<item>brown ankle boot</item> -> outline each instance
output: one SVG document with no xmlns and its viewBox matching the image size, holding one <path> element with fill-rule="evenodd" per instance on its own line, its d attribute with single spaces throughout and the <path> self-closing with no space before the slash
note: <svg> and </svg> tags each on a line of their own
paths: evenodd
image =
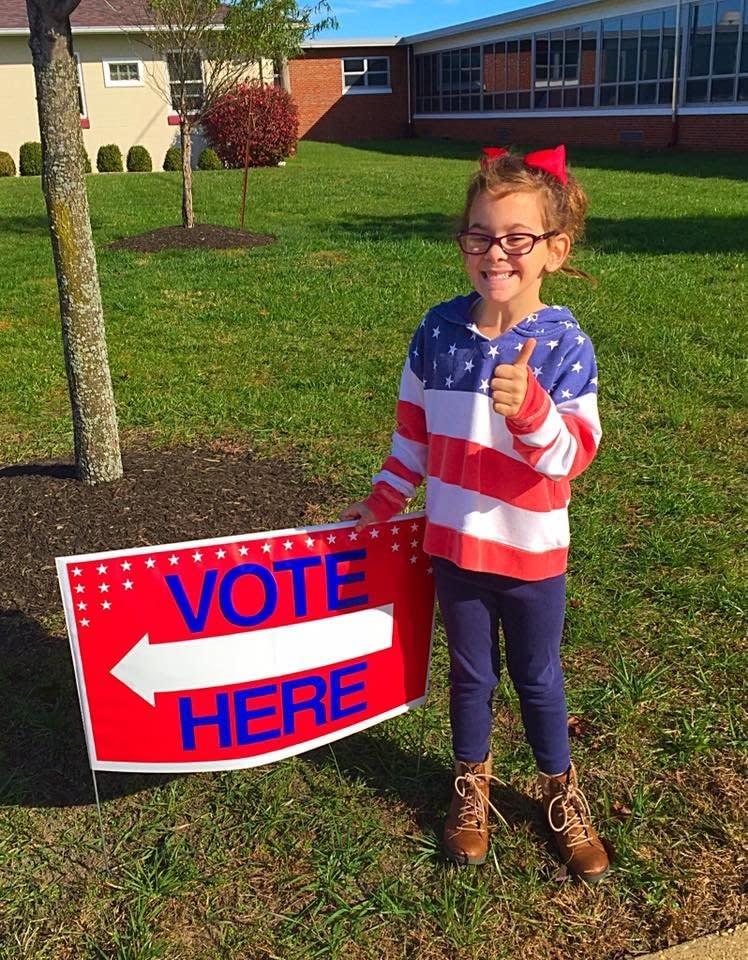
<svg viewBox="0 0 748 960">
<path fill-rule="evenodd" d="M 597 883 L 609 869 L 609 858 L 604 845 L 592 826 L 589 805 L 584 795 L 578 788 L 575 768 L 572 764 L 566 773 L 555 776 L 540 773 L 539 777 L 542 791 L 543 805 L 563 862 L 572 874 L 589 883 Z"/>
<path fill-rule="evenodd" d="M 444 830 L 443 846 L 446 857 L 456 863 L 476 865 L 484 862 L 487 856 L 489 833 L 488 825 L 489 793 L 491 774 L 491 758 L 490 753 L 483 763 L 456 762 L 452 798 Z"/>
</svg>

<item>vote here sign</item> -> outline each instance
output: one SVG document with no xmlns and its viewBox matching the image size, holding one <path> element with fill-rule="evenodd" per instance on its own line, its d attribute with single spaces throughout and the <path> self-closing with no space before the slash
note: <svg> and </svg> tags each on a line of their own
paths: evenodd
<svg viewBox="0 0 748 960">
<path fill-rule="evenodd" d="M 355 532 L 349 523 L 60 558 L 56 559 L 91 765 L 94 770 L 168 772 L 227 769 L 257 765 L 292 755 L 361 730 L 422 703 L 426 695 L 433 620 L 434 594 L 429 557 L 422 552 L 423 514 L 411 514 Z"/>
</svg>

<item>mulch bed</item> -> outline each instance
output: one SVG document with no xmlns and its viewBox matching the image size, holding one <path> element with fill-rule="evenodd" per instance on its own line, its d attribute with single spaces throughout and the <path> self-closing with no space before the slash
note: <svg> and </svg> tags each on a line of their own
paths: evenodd
<svg viewBox="0 0 748 960">
<path fill-rule="evenodd" d="M 113 484 L 85 486 L 76 479 L 70 461 L 0 467 L 0 612 L 19 611 L 32 619 L 62 612 L 54 562 L 54 557 L 134 546 L 177 542 L 334 521 L 344 501 L 329 486 L 307 480 L 299 463 L 291 456 L 282 460 L 258 459 L 250 453 L 183 447 L 135 451 L 123 455 L 125 478 Z"/>
<path fill-rule="evenodd" d="M 227 249 L 263 246 L 275 242 L 275 236 L 254 233 L 235 228 L 211 224 L 195 224 L 194 228 L 188 229 L 181 226 L 164 227 L 135 236 L 122 238 L 109 244 L 109 249 L 145 252 L 157 252 L 171 250 L 200 249 Z"/>
</svg>

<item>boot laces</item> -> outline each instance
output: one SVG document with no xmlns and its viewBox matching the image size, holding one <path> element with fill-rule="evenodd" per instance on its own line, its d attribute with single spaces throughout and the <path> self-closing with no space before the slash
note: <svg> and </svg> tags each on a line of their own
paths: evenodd
<svg viewBox="0 0 748 960">
<path fill-rule="evenodd" d="M 484 825 L 489 807 L 501 822 L 507 825 L 505 819 L 498 809 L 492 804 L 489 797 L 481 791 L 479 785 L 483 784 L 488 792 L 492 781 L 501 784 L 500 780 L 496 777 L 485 773 L 476 773 L 469 770 L 455 778 L 454 789 L 463 801 L 458 813 L 458 827 L 462 830 L 479 831 Z"/>
<path fill-rule="evenodd" d="M 588 801 L 582 791 L 574 784 L 563 785 L 562 791 L 553 796 L 548 807 L 548 819 L 553 832 L 564 834 L 566 842 L 569 847 L 576 847 L 592 841 L 590 834 L 591 824 L 591 812 Z M 554 822 L 553 813 L 557 806 L 563 814 L 563 819 L 557 827 Z"/>
</svg>

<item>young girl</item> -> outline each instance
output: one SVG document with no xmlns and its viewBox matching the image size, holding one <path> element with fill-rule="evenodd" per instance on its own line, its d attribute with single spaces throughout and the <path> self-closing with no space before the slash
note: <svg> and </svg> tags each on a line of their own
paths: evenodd
<svg viewBox="0 0 748 960">
<path fill-rule="evenodd" d="M 492 702 L 499 671 L 498 630 L 502 626 L 507 667 L 519 697 L 525 733 L 537 763 L 544 808 L 563 861 L 574 874 L 591 883 L 599 880 L 609 867 L 607 852 L 590 821 L 590 813 L 570 759 L 560 646 L 564 616 L 570 480 L 584 470 L 594 458 L 601 434 L 597 410 L 597 370 L 592 345 L 567 307 L 545 305 L 540 296 L 544 276 L 559 270 L 580 275 L 565 263 L 582 230 L 587 200 L 578 182 L 567 173 L 564 146 L 519 157 L 497 148 L 485 148 L 480 170 L 470 180 L 458 241 L 473 292 L 432 307 L 416 330 L 403 371 L 391 454 L 374 480 L 371 496 L 346 508 L 340 518 L 357 520 L 356 530 L 399 513 L 419 483 L 427 476 L 425 551 L 432 554 L 437 595 L 447 635 L 450 659 L 450 715 L 456 767 L 452 800 L 444 831 L 445 856 L 458 863 L 479 864 L 487 858 Z"/>
</svg>

